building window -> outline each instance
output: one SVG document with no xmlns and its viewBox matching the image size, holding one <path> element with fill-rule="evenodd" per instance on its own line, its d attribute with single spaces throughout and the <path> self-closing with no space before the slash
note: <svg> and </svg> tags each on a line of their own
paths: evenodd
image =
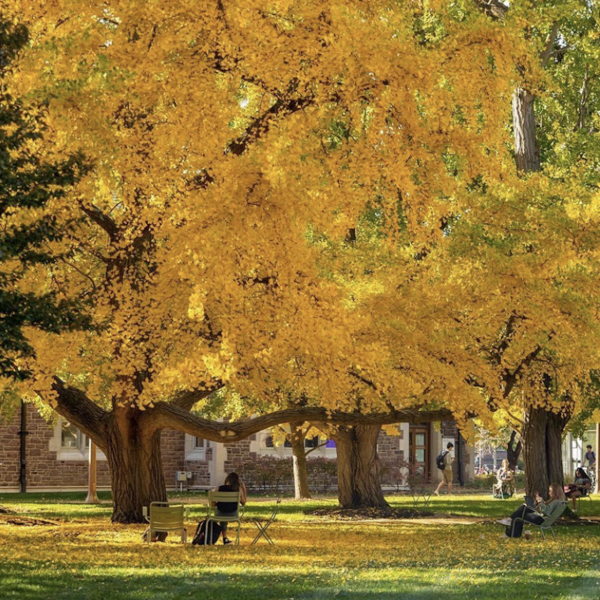
<svg viewBox="0 0 600 600">
<path fill-rule="evenodd" d="M 269 449 L 273 449 L 276 447 L 273 438 L 273 436 L 269 435 L 268 435 L 263 438 L 263 447 Z M 291 443 L 287 438 L 281 446 L 281 443 L 278 447 L 290 448 L 292 447 Z"/>
<path fill-rule="evenodd" d="M 51 439 L 49 445 L 49 450 L 57 453 L 57 460 L 70 461 L 85 461 L 89 460 L 89 453 L 90 439 L 74 425 L 61 417 L 60 416 L 54 428 L 54 435 Z M 105 456 L 99 448 L 96 456 L 98 460 L 106 460 Z"/>
<path fill-rule="evenodd" d="M 66 421 L 62 421 L 61 426 L 61 449 L 76 449 L 80 447 L 80 438 L 82 434 L 75 426 L 70 423 Z"/>
<path fill-rule="evenodd" d="M 185 434 L 185 460 L 192 461 L 202 461 L 206 460 L 206 451 L 209 447 L 209 441 L 199 437 L 196 437 Z"/>
<path fill-rule="evenodd" d="M 89 449 L 90 439 L 76 427 L 67 421 L 61 420 L 61 449 L 66 450 L 77 450 L 83 452 Z"/>
</svg>

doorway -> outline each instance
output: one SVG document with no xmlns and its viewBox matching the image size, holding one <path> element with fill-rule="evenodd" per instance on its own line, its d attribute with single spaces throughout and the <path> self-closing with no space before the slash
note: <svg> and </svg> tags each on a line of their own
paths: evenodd
<svg viewBox="0 0 600 600">
<path fill-rule="evenodd" d="M 409 462 L 411 466 L 411 472 L 415 474 L 422 474 L 423 480 L 428 481 L 430 476 L 429 445 L 430 433 L 428 425 L 411 425 L 409 428 Z"/>
</svg>

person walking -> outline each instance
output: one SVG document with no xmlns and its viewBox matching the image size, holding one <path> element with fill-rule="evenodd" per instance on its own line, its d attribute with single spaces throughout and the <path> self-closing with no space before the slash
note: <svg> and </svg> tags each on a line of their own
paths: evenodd
<svg viewBox="0 0 600 600">
<path fill-rule="evenodd" d="M 454 459 L 451 453 L 454 446 L 453 442 L 448 442 L 446 451 L 442 452 L 441 459 L 443 462 L 442 479 L 435 491 L 434 495 L 438 496 L 441 489 L 444 485 L 448 485 L 448 493 L 452 494 L 452 485 L 453 473 L 452 466 Z"/>
<path fill-rule="evenodd" d="M 596 455 L 592 448 L 592 447 L 589 443 L 586 447 L 586 452 L 581 466 L 585 467 L 587 462 L 588 469 L 593 470 L 595 466 L 596 460 Z"/>
</svg>

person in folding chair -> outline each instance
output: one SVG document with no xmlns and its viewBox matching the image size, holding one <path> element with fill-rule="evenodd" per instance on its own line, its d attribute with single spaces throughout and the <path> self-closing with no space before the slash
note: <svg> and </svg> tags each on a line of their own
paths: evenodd
<svg viewBox="0 0 600 600">
<path fill-rule="evenodd" d="M 245 506 L 247 499 L 246 486 L 237 473 L 233 472 L 228 474 L 223 485 L 217 487 L 214 491 L 219 492 L 239 492 L 240 496 L 240 505 Z M 221 516 L 228 517 L 236 514 L 239 508 L 237 502 L 217 502 L 215 516 Z M 232 543 L 227 536 L 227 522 L 220 522 L 223 538 L 223 544 L 230 544 Z"/>
<path fill-rule="evenodd" d="M 558 505 L 566 502 L 566 498 L 562 485 L 553 482 L 549 487 L 549 497 L 548 501 L 544 502 L 540 495 L 536 494 L 535 502 L 536 508 L 523 504 L 508 518 L 497 521 L 498 523 L 506 526 L 505 537 L 521 537 L 523 528 L 523 523 L 522 519 L 527 522 L 537 525 L 544 523 L 545 516 L 550 515 Z M 513 528 L 513 520 L 519 519 L 515 523 Z"/>
<path fill-rule="evenodd" d="M 576 469 L 574 481 L 572 484 L 565 486 L 564 490 L 567 497 L 571 499 L 573 512 L 577 512 L 577 500 L 583 496 L 587 496 L 591 488 L 591 481 L 584 469 L 580 467 Z"/>
</svg>

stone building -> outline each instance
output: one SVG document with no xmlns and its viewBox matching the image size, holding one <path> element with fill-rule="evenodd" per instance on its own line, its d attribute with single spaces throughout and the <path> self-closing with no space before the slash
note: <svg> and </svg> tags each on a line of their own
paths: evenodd
<svg viewBox="0 0 600 600">
<path fill-rule="evenodd" d="M 16 414 L 9 419 L 0 422 L 0 492 L 18 492 L 25 482 L 27 491 L 57 491 L 82 490 L 87 488 L 89 440 L 81 431 L 59 417 L 54 425 L 49 425 L 38 413 L 33 405 L 25 405 L 25 435 L 22 434 L 22 415 Z M 260 432 L 243 441 L 225 445 L 193 437 L 181 432 L 168 430 L 162 434 L 162 451 L 163 467 L 168 488 L 206 488 L 221 483 L 228 472 L 243 469 L 245 465 L 267 456 L 282 458 L 291 455 L 291 447 L 275 446 L 270 431 Z M 378 450 L 383 467 L 383 486 L 398 483 L 392 476 L 406 462 L 433 481 L 439 479 L 434 459 L 450 439 L 454 442 L 456 458 L 455 465 L 455 480 L 466 482 L 473 477 L 473 451 L 463 442 L 457 443 L 459 436 L 454 423 L 443 423 L 440 430 L 429 424 L 417 425 L 399 424 L 395 435 L 380 434 Z M 310 458 L 336 459 L 335 445 L 331 440 L 307 440 L 307 448 L 318 445 L 310 454 Z M 99 450 L 97 475 L 98 487 L 106 489 L 111 485 L 106 459 Z"/>
</svg>

